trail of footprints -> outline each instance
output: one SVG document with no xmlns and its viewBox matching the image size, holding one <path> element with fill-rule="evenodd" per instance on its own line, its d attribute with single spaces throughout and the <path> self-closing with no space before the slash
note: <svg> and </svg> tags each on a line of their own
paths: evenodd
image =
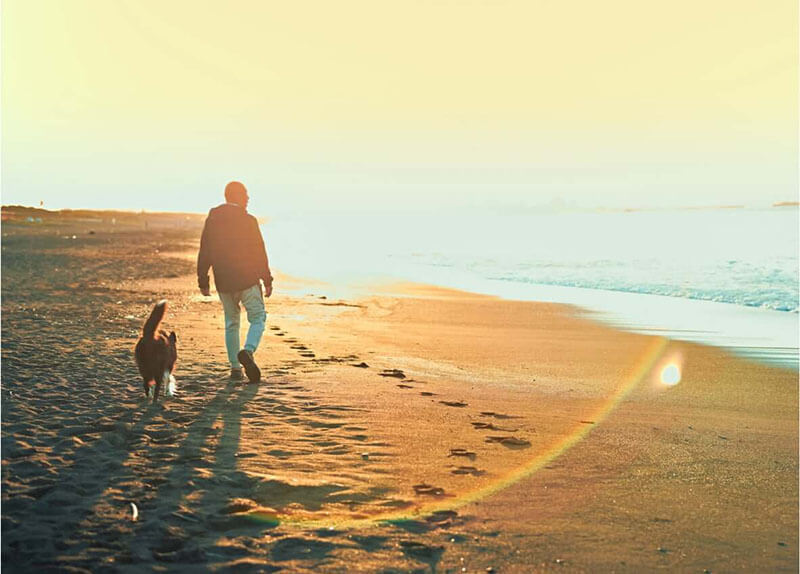
<svg viewBox="0 0 800 574">
<path fill-rule="evenodd" d="M 485 435 L 484 442 L 499 445 L 512 450 L 525 449 L 531 447 L 531 442 L 525 438 L 514 435 L 521 430 L 519 426 L 508 426 L 498 422 L 521 418 L 517 416 L 489 411 L 482 411 L 476 414 L 484 420 L 470 421 L 473 430 L 491 433 Z M 354 355 L 341 357 L 317 358 L 315 353 L 294 337 L 286 337 L 287 333 L 277 326 L 271 326 L 274 335 L 286 338 L 282 339 L 302 357 L 312 359 L 317 363 L 347 363 L 354 367 L 366 369 L 371 367 Z M 470 477 L 486 476 L 487 471 L 465 462 L 477 460 L 477 454 L 464 448 L 452 448 L 447 455 L 448 459 L 463 459 L 464 464 L 450 464 L 450 472 L 455 475 Z M 403 370 L 395 368 L 387 368 L 379 371 L 377 376 L 396 380 L 395 387 L 404 390 L 414 390 L 423 382 L 407 377 Z M 413 485 L 414 494 L 419 497 L 439 498 L 448 496 L 444 489 L 427 483 Z M 451 400 L 439 399 L 438 403 L 448 408 L 466 409 L 470 404 L 460 400 Z M 420 391 L 421 397 L 437 397 L 436 393 L 429 391 Z M 331 444 L 331 448 L 337 448 Z"/>
<path fill-rule="evenodd" d="M 513 428 L 496 424 L 492 420 L 506 420 L 520 418 L 516 416 L 488 411 L 481 411 L 478 416 L 491 420 L 474 421 L 470 423 L 475 430 L 484 431 L 491 431 L 495 433 L 515 433 L 519 431 L 518 427 Z M 485 442 L 489 443 L 498 444 L 510 449 L 522 449 L 529 448 L 531 444 L 529 440 L 510 434 L 493 434 L 485 436 Z M 382 377 L 397 379 L 404 382 L 395 385 L 401 389 L 413 389 L 417 388 L 412 384 L 421 382 L 408 378 L 401 369 L 385 369 L 378 373 Z M 413 486 L 415 494 L 420 497 L 429 497 L 440 498 L 448 496 L 444 489 L 424 482 Z M 455 475 L 478 477 L 485 475 L 486 471 L 475 466 L 466 464 L 452 464 L 451 473 Z M 465 459 L 471 462 L 477 460 L 477 454 L 464 448 L 451 448 L 447 458 Z M 446 407 L 463 409 L 469 406 L 466 402 L 459 400 L 439 400 L 438 403 Z M 436 393 L 421 390 L 420 395 L 424 397 L 436 397 Z"/>
</svg>

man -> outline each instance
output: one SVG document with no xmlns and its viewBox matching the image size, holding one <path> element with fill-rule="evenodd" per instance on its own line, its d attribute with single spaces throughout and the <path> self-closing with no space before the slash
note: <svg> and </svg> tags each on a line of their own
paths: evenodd
<svg viewBox="0 0 800 574">
<path fill-rule="evenodd" d="M 198 285 L 203 296 L 210 296 L 208 269 L 213 267 L 216 288 L 223 306 L 225 319 L 225 343 L 231 367 L 231 379 L 242 380 L 242 366 L 250 383 L 260 382 L 260 370 L 253 357 L 265 329 L 266 313 L 262 293 L 263 281 L 263 296 L 270 297 L 272 293 L 272 277 L 262 236 L 256 218 L 246 212 L 249 197 L 246 188 L 242 183 L 234 181 L 226 185 L 224 194 L 226 202 L 210 210 L 203 229 L 197 263 Z M 240 303 L 245 308 L 249 325 L 244 347 L 240 349 Z"/>
</svg>

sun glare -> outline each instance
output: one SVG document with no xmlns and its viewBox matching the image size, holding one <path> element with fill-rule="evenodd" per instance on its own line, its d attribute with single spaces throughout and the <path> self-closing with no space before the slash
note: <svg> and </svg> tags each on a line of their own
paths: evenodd
<svg viewBox="0 0 800 574">
<path fill-rule="evenodd" d="M 666 365 L 661 372 L 661 382 L 666 385 L 670 385 L 671 386 L 676 385 L 680 382 L 681 378 L 681 373 L 680 368 L 676 363 L 671 363 Z"/>
</svg>

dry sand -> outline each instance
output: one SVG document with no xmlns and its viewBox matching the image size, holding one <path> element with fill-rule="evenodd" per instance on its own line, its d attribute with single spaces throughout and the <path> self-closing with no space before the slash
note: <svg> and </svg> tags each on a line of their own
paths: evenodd
<svg viewBox="0 0 800 574">
<path fill-rule="evenodd" d="M 196 293 L 193 258 L 203 217 L 76 213 L 43 215 L 41 224 L 4 209 L 2 257 L 2 566 L 9 571 L 92 571 L 487 572 L 798 571 L 798 372 L 749 363 L 714 348 L 619 332 L 585 319 L 577 309 L 551 304 L 523 303 L 416 285 L 377 286 L 344 300 L 327 298 L 325 285 L 279 276 L 268 304 L 269 328 L 256 355 L 265 375 L 260 385 L 234 384 L 227 379 L 220 303 Z M 131 351 L 154 301 L 170 300 L 165 326 L 179 333 L 178 395 L 154 407 L 144 402 Z M 669 361 L 681 364 L 683 380 L 673 388 L 659 383 L 659 373 Z"/>
</svg>

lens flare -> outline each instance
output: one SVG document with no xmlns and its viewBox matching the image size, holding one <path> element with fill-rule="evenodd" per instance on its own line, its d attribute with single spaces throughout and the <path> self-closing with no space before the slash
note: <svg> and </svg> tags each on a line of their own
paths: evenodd
<svg viewBox="0 0 800 574">
<path fill-rule="evenodd" d="M 680 382 L 681 378 L 681 371 L 679 366 L 674 363 L 670 363 L 663 368 L 661 372 L 661 382 L 666 385 L 672 386 L 676 385 Z"/>
<path fill-rule="evenodd" d="M 653 339 L 649 347 L 634 365 L 630 373 L 616 390 L 588 416 L 594 421 L 593 425 L 579 424 L 568 434 L 558 439 L 526 462 L 490 483 L 470 491 L 460 493 L 452 499 L 417 505 L 410 509 L 378 512 L 372 515 L 322 515 L 317 518 L 296 513 L 268 513 L 264 515 L 248 515 L 253 520 L 274 527 L 279 524 L 310 528 L 355 528 L 379 523 L 399 524 L 409 520 L 418 520 L 437 513 L 452 511 L 492 495 L 533 474 L 583 440 L 591 431 L 602 423 L 639 383 L 650 373 L 654 376 L 658 371 L 659 361 L 670 340 L 658 337 Z M 674 355 L 665 369 L 673 365 L 680 378 L 680 370 L 674 362 Z"/>
</svg>

